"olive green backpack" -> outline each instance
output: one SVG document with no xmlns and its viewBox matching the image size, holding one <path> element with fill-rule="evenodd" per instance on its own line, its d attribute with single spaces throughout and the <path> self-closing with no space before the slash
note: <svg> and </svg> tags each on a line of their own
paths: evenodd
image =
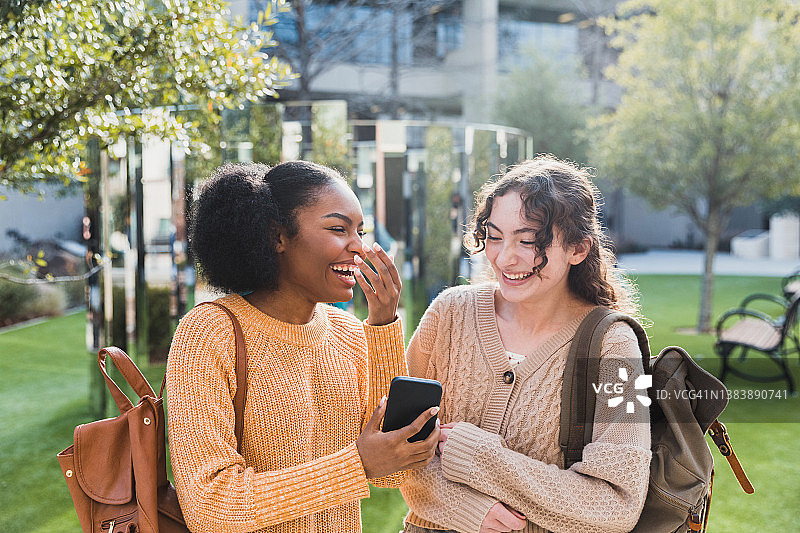
<svg viewBox="0 0 800 533">
<path fill-rule="evenodd" d="M 709 432 L 720 451 L 726 458 L 744 491 L 750 495 L 754 491 L 731 447 L 726 428 L 717 419 L 727 405 L 728 397 L 727 389 L 719 380 L 699 366 L 683 348 L 667 347 L 651 360 L 648 339 L 642 326 L 630 316 L 604 308 L 597 308 L 588 314 L 575 333 L 564 372 L 560 435 L 560 443 L 565 459 L 565 469 L 581 460 L 584 446 L 591 443 L 602 340 L 609 327 L 618 320 L 628 323 L 637 335 L 642 354 L 644 373 L 652 376 L 652 384 L 648 391 L 651 426 L 651 445 L 652 455 L 648 490 L 644 507 L 634 532 L 658 533 L 705 531 L 710 506 L 714 461 L 704 435 Z"/>
</svg>

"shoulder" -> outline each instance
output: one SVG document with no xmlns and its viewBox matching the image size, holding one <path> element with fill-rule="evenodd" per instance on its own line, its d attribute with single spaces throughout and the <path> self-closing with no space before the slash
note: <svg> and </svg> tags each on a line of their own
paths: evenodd
<svg viewBox="0 0 800 533">
<path fill-rule="evenodd" d="M 602 346 L 602 358 L 607 359 L 627 360 L 632 367 L 641 367 L 642 353 L 638 336 L 630 324 L 624 321 L 618 321 L 610 325 L 603 339 Z"/>
<path fill-rule="evenodd" d="M 226 312 L 215 305 L 202 305 L 198 304 L 180 319 L 174 338 L 177 341 L 190 342 L 194 341 L 200 344 L 205 344 L 211 342 L 222 345 L 234 342 L 234 335 L 232 323 Z M 224 298 L 220 300 L 224 303 Z"/>
<path fill-rule="evenodd" d="M 604 342 L 629 342 L 638 343 L 638 338 L 632 327 L 629 323 L 620 320 L 610 325 L 604 337 Z"/>
<path fill-rule="evenodd" d="M 452 308 L 458 308 L 467 303 L 477 301 L 481 296 L 485 296 L 490 290 L 493 295 L 494 288 L 493 284 L 484 284 L 474 285 L 458 285 L 445 289 L 437 295 L 431 303 L 429 307 L 437 310 L 446 310 Z"/>
<path fill-rule="evenodd" d="M 363 324 L 355 316 L 348 312 L 332 305 L 326 304 L 318 304 L 318 310 L 325 313 L 329 326 L 329 332 L 336 336 L 349 336 L 360 332 L 363 336 Z"/>
<path fill-rule="evenodd" d="M 233 368 L 236 348 L 233 327 L 230 319 L 222 309 L 212 305 L 198 305 L 187 313 L 180 321 L 172 341 L 167 362 L 167 373 L 173 376 L 178 373 L 196 372 L 198 368 L 202 368 L 203 373 L 217 369 L 223 369 L 227 371 Z"/>
<path fill-rule="evenodd" d="M 319 304 L 317 308 L 323 310 L 331 324 L 337 323 L 335 324 L 351 327 L 359 327 L 361 323 L 353 314 L 333 305 L 327 304 Z"/>
<path fill-rule="evenodd" d="M 192 309 L 179 321 L 178 330 L 195 330 L 202 329 L 207 331 L 216 332 L 229 331 L 232 338 L 233 334 L 231 321 L 226 312 L 222 309 L 215 305 L 201 304 L 197 305 Z M 224 304 L 227 297 L 217 300 Z"/>
</svg>

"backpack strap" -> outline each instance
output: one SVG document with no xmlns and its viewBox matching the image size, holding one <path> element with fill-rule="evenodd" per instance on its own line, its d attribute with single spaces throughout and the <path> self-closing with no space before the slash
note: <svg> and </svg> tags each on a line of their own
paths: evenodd
<svg viewBox="0 0 800 533">
<path fill-rule="evenodd" d="M 243 332 L 240 323 L 232 311 L 220 302 L 216 301 L 201 302 L 199 305 L 213 305 L 222 309 L 229 317 L 233 325 L 236 356 L 235 365 L 235 369 L 237 388 L 233 399 L 235 419 L 235 435 L 237 443 L 237 451 L 241 454 L 244 424 L 244 411 L 247 393 L 247 354 L 246 345 Z M 166 372 L 160 389 L 159 398 L 162 397 L 166 382 Z"/>
<path fill-rule="evenodd" d="M 642 326 L 634 319 L 623 313 L 603 307 L 597 307 L 586 316 L 579 326 L 572 341 L 565 365 L 563 377 L 559 441 L 564 456 L 565 468 L 582 460 L 583 447 L 590 442 L 592 438 L 596 399 L 596 394 L 591 384 L 597 380 L 603 339 L 610 326 L 617 321 L 623 321 L 629 324 L 636 334 L 641 352 L 644 372 L 650 373 L 650 353 L 649 342 Z"/>
<path fill-rule="evenodd" d="M 750 494 L 754 493 L 754 488 L 743 469 L 732 447 L 727 431 L 726 426 L 716 419 L 709 428 L 709 432 L 720 452 L 727 460 L 738 482 L 745 493 Z"/>
</svg>

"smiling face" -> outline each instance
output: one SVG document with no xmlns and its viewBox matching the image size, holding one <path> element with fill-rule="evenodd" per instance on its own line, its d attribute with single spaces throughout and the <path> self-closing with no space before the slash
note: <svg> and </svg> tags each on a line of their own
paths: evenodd
<svg viewBox="0 0 800 533">
<path fill-rule="evenodd" d="M 562 244 L 562 233 L 557 227 L 553 228 L 553 243 L 546 249 L 547 263 L 538 276 L 533 269 L 540 266 L 543 260 L 537 253 L 534 240 L 539 227 L 537 223 L 525 218 L 522 200 L 518 192 L 510 191 L 504 195 L 495 198 L 486 225 L 485 253 L 498 281 L 503 298 L 511 302 L 531 302 L 543 298 L 566 298 L 570 297 L 567 279 L 570 268 L 584 260 L 588 251 L 588 246 L 584 243 L 566 246 Z"/>
<path fill-rule="evenodd" d="M 281 234 L 277 248 L 279 255 L 279 290 L 290 292 L 310 303 L 349 301 L 353 296 L 353 288 L 356 282 L 352 272 L 355 268 L 354 257 L 362 252 L 363 216 L 358 199 L 345 182 L 333 181 L 320 192 L 315 200 L 295 213 L 297 234 L 291 237 Z"/>
</svg>

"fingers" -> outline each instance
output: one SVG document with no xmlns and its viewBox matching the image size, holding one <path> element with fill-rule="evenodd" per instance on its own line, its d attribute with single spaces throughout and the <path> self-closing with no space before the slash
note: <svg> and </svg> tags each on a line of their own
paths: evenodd
<svg viewBox="0 0 800 533">
<path fill-rule="evenodd" d="M 410 456 L 411 462 L 407 468 L 414 469 L 423 468 L 429 464 L 435 456 L 436 446 L 439 437 L 438 420 L 436 420 L 436 427 L 425 440 L 412 443 L 407 443 L 412 450 Z"/>
<path fill-rule="evenodd" d="M 360 278 L 370 283 L 366 286 L 361 284 L 362 288 L 365 292 L 365 295 L 373 295 L 380 289 L 385 289 L 384 285 L 381 281 L 380 275 L 373 270 L 361 257 L 356 255 L 353 260 L 358 268 L 355 272 L 357 279 Z M 369 249 L 366 246 L 365 249 Z"/>
<path fill-rule="evenodd" d="M 436 419 L 436 424 L 434 429 L 426 439 L 412 443 L 413 448 L 412 455 L 417 456 L 432 457 L 435 453 L 436 447 L 440 438 L 439 421 Z"/>
<path fill-rule="evenodd" d="M 481 531 L 492 532 L 508 532 L 523 529 L 526 524 L 525 516 L 518 513 L 522 518 L 519 517 L 512 513 L 511 509 L 501 502 L 498 502 L 491 507 L 484 520 L 481 526 Z"/>
<path fill-rule="evenodd" d="M 386 395 L 380 401 L 378 405 L 375 409 L 364 429 L 368 429 L 372 431 L 379 431 L 385 414 L 386 406 Z"/>
<path fill-rule="evenodd" d="M 383 290 L 389 291 L 394 290 L 399 291 L 402 285 L 399 273 L 393 261 L 377 242 L 372 247 L 365 245 L 362 248 L 362 252 L 372 265 L 372 269 L 361 257 L 357 256 L 354 259 L 362 274 L 371 284 L 373 290 L 377 293 Z"/>
<path fill-rule="evenodd" d="M 415 435 L 421 431 L 428 420 L 437 415 L 440 409 L 438 406 L 425 410 L 412 423 L 405 427 L 398 430 L 403 437 L 407 439 Z"/>
<path fill-rule="evenodd" d="M 525 527 L 525 523 L 524 514 L 521 518 L 517 516 L 504 504 L 500 503 L 499 505 L 492 508 L 495 512 L 494 517 L 499 523 L 506 527 L 509 531 L 521 529 Z"/>
<path fill-rule="evenodd" d="M 372 266 L 368 265 L 361 256 L 355 256 L 354 260 L 358 268 L 355 274 L 356 279 L 362 289 L 367 300 L 369 311 L 367 322 L 372 325 L 385 325 L 397 319 L 397 308 L 402 285 L 399 274 L 392 260 L 376 242 L 373 247 L 362 245 L 362 253 L 368 259 Z"/>
<path fill-rule="evenodd" d="M 379 244 L 375 243 L 372 249 L 367 254 L 367 256 L 374 266 L 376 264 L 376 260 L 380 262 L 382 271 L 388 274 L 388 277 L 395 286 L 400 287 L 402 284 L 399 273 L 395 265 L 393 260 Z"/>
<path fill-rule="evenodd" d="M 505 504 L 504 504 L 507 510 L 508 510 L 515 516 L 521 520 L 525 521 L 526 520 L 526 516 L 522 513 L 511 507 Z"/>
<path fill-rule="evenodd" d="M 447 424 L 440 427 L 440 433 L 437 445 L 437 449 L 439 454 L 443 453 L 447 441 L 449 437 L 450 432 L 452 429 L 452 424 Z M 444 427 L 449 426 L 451 427 Z"/>
</svg>

